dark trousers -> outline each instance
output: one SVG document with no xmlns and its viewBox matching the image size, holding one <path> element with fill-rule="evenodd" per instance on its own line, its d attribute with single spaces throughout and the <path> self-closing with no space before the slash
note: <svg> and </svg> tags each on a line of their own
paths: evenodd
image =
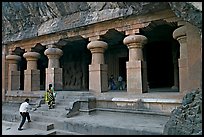
<svg viewBox="0 0 204 137">
<path fill-rule="evenodd" d="M 22 117 L 22 118 L 19 128 L 23 128 L 22 127 L 24 124 L 26 120 L 26 117 L 28 121 L 30 121 L 30 117 L 29 112 L 20 112 L 20 113 Z"/>
</svg>

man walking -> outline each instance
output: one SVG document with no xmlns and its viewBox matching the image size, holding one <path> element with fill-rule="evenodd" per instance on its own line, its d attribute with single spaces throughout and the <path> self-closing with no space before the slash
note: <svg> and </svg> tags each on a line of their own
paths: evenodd
<svg viewBox="0 0 204 137">
<path fill-rule="evenodd" d="M 27 117 L 28 122 L 31 122 L 29 112 L 29 107 L 30 109 L 29 103 L 29 99 L 27 98 L 26 97 L 25 102 L 23 102 L 20 106 L 19 110 L 20 114 L 22 117 L 21 123 L 20 124 L 18 130 L 24 130 L 22 128 L 26 120 Z"/>
</svg>

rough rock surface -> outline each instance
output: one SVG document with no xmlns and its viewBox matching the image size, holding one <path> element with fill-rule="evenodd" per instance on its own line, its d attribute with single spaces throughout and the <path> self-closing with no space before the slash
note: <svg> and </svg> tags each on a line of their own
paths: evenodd
<svg viewBox="0 0 204 137">
<path fill-rule="evenodd" d="M 125 17 L 131 15 L 139 15 L 144 14 L 150 12 L 155 12 L 160 10 L 167 9 L 171 7 L 175 12 L 177 16 L 184 18 L 188 21 L 192 22 L 200 28 L 202 28 L 202 11 L 195 8 L 190 4 L 186 2 L 124 2 L 2 2 L 2 33 L 3 43 L 20 40 L 27 38 L 30 38 L 42 35 L 79 27 L 95 23 L 120 17 Z"/>
<path fill-rule="evenodd" d="M 202 90 L 195 90 L 185 95 L 182 102 L 182 105 L 176 109 L 173 110 L 170 118 L 165 125 L 163 134 L 166 135 L 202 135 Z"/>
<path fill-rule="evenodd" d="M 138 3 L 132 2 L 3 2 L 2 11 L 2 24 L 4 27 L 2 28 L 3 40 L 4 42 L 9 41 L 15 41 L 23 39 L 56 32 L 83 26 L 91 24 L 98 22 L 120 17 L 126 16 L 134 14 L 139 14 L 146 13 L 152 11 L 157 11 L 169 7 L 168 3 L 164 3 L 162 4 L 158 2 L 136 2 Z M 161 4 L 163 6 L 157 6 Z"/>
<path fill-rule="evenodd" d="M 201 7 L 197 5 L 200 3 L 202 6 L 202 2 L 193 3 L 194 2 L 189 3 L 191 2 L 169 2 L 169 4 L 171 8 L 178 17 L 180 17 L 186 21 L 191 23 L 197 27 L 199 28 L 200 32 L 202 32 L 202 8 L 199 8 Z"/>
</svg>

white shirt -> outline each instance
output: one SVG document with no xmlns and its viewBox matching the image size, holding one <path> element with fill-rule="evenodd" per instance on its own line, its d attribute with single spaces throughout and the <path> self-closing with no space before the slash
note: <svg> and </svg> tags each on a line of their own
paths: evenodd
<svg viewBox="0 0 204 137">
<path fill-rule="evenodd" d="M 26 102 L 24 102 L 20 105 L 19 112 L 28 112 L 29 108 L 29 104 Z"/>
</svg>

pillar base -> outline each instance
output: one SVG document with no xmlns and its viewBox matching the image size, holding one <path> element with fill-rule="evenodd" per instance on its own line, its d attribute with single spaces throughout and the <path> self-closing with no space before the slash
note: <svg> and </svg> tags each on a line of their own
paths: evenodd
<svg viewBox="0 0 204 137">
<path fill-rule="evenodd" d="M 8 77 L 8 91 L 15 90 L 19 90 L 20 86 L 20 71 L 11 71 L 9 76 Z"/>
<path fill-rule="evenodd" d="M 187 92 L 188 88 L 188 83 L 187 85 L 188 81 L 188 72 L 187 63 L 187 59 L 179 59 L 179 90 L 180 92 L 184 92 L 187 93 L 188 91 Z"/>
<path fill-rule="evenodd" d="M 143 78 L 146 76 L 146 73 L 143 72 L 143 66 L 146 64 L 142 61 L 138 60 L 138 61 L 131 62 L 127 62 L 126 64 L 127 68 L 127 92 L 130 93 L 139 94 L 147 92 L 147 78 Z"/>
<path fill-rule="evenodd" d="M 89 114 L 91 114 L 95 112 L 96 110 L 96 98 L 93 96 L 82 96 L 80 99 L 80 110 L 79 108 L 80 113 Z"/>
<path fill-rule="evenodd" d="M 107 69 L 107 65 L 105 64 L 93 64 L 89 65 L 89 90 L 92 91 L 97 94 L 108 91 L 108 82 Z"/>
<path fill-rule="evenodd" d="M 40 90 L 40 70 L 25 70 L 24 73 L 24 77 L 25 75 L 24 80 L 24 90 L 25 92 L 38 91 Z"/>
<path fill-rule="evenodd" d="M 49 84 L 52 84 L 54 88 L 54 90 L 62 90 L 63 86 L 62 77 L 62 70 L 63 72 L 62 68 L 46 68 L 46 88 L 44 89 L 47 89 Z"/>
</svg>

